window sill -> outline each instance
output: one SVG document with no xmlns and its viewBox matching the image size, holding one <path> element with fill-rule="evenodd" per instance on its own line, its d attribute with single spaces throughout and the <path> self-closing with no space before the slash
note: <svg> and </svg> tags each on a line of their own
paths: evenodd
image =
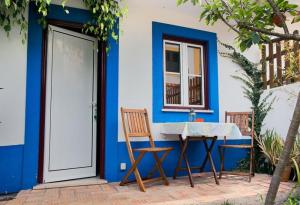
<svg viewBox="0 0 300 205">
<path fill-rule="evenodd" d="M 185 109 L 169 108 L 163 108 L 162 111 L 165 112 L 184 112 L 189 113 L 190 111 L 190 109 Z M 194 112 L 197 113 L 214 113 L 214 110 L 204 110 L 206 109 L 202 110 L 198 109 L 197 111 L 195 108 Z"/>
</svg>

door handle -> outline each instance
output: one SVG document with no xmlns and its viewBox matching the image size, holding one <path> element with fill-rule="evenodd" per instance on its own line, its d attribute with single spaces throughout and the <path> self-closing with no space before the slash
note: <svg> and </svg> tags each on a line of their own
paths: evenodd
<svg viewBox="0 0 300 205">
<path fill-rule="evenodd" d="M 96 108 L 97 107 L 97 103 L 95 102 L 91 102 L 89 106 L 90 107 Z"/>
<path fill-rule="evenodd" d="M 92 102 L 91 105 L 93 109 L 93 115 L 95 116 L 93 116 L 96 121 L 97 119 L 97 102 Z"/>
</svg>

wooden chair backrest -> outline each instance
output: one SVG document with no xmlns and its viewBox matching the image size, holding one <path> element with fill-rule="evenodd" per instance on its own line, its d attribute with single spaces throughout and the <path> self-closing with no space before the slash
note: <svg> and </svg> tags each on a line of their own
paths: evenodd
<svg viewBox="0 0 300 205">
<path fill-rule="evenodd" d="M 148 137 L 150 142 L 151 147 L 154 147 L 154 143 L 150 128 L 149 120 L 147 110 L 145 109 L 126 109 L 122 107 L 121 110 L 122 120 L 125 137 L 128 146 L 130 146 L 130 138 L 133 137 Z"/>
<path fill-rule="evenodd" d="M 251 138 L 251 143 L 253 146 L 254 138 L 254 112 L 227 112 L 226 110 L 225 115 L 225 122 L 235 123 L 239 128 L 243 136 L 250 136 Z M 250 128 L 250 122 L 252 123 Z"/>
</svg>

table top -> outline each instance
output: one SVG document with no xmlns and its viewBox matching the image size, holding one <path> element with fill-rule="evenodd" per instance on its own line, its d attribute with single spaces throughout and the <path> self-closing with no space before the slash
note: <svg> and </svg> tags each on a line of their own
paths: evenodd
<svg viewBox="0 0 300 205">
<path fill-rule="evenodd" d="M 226 136 L 227 139 L 242 139 L 240 138 L 246 139 L 250 139 L 250 137 L 246 137 L 242 135 L 237 125 L 233 123 L 211 122 L 174 122 L 170 123 L 162 123 L 162 134 L 171 135 L 181 135 L 182 139 L 186 139 L 187 136 L 198 137 L 206 136 L 207 137 L 213 137 L 215 136 L 222 137 Z"/>
</svg>

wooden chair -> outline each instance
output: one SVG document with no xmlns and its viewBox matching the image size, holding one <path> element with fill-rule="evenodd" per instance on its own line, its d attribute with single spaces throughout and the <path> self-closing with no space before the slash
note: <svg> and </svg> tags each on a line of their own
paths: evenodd
<svg viewBox="0 0 300 205">
<path fill-rule="evenodd" d="M 230 172 L 225 172 L 229 174 L 233 174 L 244 175 L 249 176 L 249 182 L 251 182 L 251 178 L 254 173 L 254 122 L 254 112 L 225 112 L 225 122 L 234 123 L 238 126 L 240 130 L 242 135 L 245 136 L 251 137 L 251 144 L 227 144 L 226 141 L 226 135 L 224 138 L 224 144 L 220 145 L 219 146 L 219 150 L 221 161 L 221 166 L 219 176 L 220 180 L 221 179 L 224 172 L 224 161 L 225 149 L 230 148 L 246 149 L 250 150 L 250 167 L 249 174 L 244 173 Z M 251 120 L 251 128 L 249 128 L 250 122 Z"/>
<path fill-rule="evenodd" d="M 136 181 L 141 191 L 145 192 L 145 188 L 144 183 L 158 181 L 162 180 L 165 185 L 170 185 L 166 177 L 162 168 L 162 162 L 173 148 L 169 147 L 161 148 L 163 147 L 155 147 L 154 141 L 150 130 L 150 126 L 147 111 L 146 109 L 127 109 L 121 108 L 122 122 L 129 156 L 132 166 L 125 175 L 120 183 L 121 186 L 132 182 L 128 181 L 128 178 L 133 171 L 136 179 L 134 182 Z M 152 153 L 155 160 L 155 167 L 151 170 L 150 174 L 147 179 L 142 179 L 138 170 L 137 166 L 146 153 Z M 150 147 L 144 148 L 132 149 L 131 144 L 131 137 L 148 137 L 149 139 Z M 153 174 L 157 169 L 159 171 L 160 177 L 155 178 L 151 178 Z M 160 159 L 158 156 L 158 152 L 164 152 Z M 136 159 L 134 156 L 134 152 L 140 153 Z"/>
</svg>

